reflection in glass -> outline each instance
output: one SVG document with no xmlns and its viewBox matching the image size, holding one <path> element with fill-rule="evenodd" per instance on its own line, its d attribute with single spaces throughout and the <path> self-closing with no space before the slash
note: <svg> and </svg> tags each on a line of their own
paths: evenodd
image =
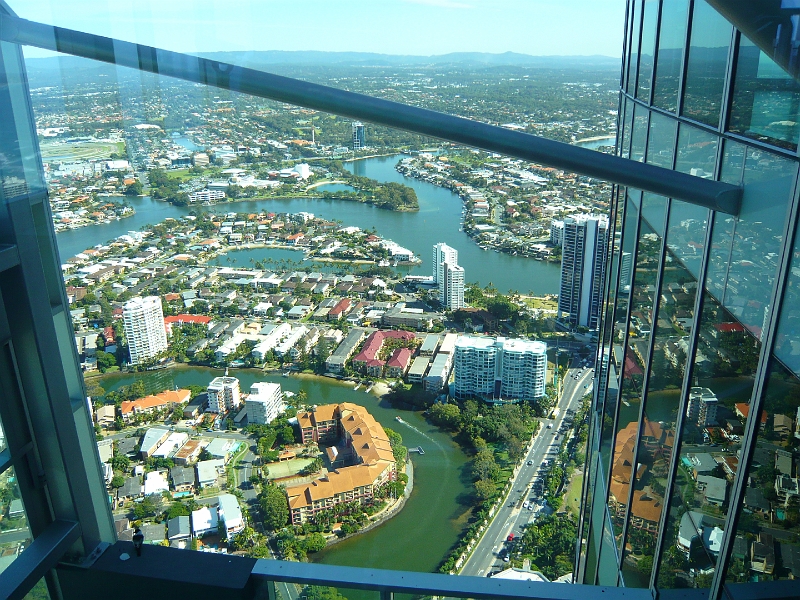
<svg viewBox="0 0 800 600">
<path fill-rule="evenodd" d="M 650 133 L 648 142 L 647 157 L 647 162 L 665 168 L 672 169 L 675 144 L 675 136 L 677 127 L 677 123 L 674 119 L 652 112 L 650 122 Z"/>
<path fill-rule="evenodd" d="M 795 451 L 798 441 L 795 420 L 800 410 L 800 378 L 773 355 L 767 381 L 756 444 L 746 478 L 749 484 L 745 491 L 744 501 L 739 505 L 739 515 L 732 556 L 726 575 L 727 582 L 758 581 L 795 578 L 800 574 L 800 547 L 797 536 L 800 531 L 800 487 L 798 479 Z M 785 304 L 784 317 L 797 312 L 798 305 Z M 785 321 L 782 315 L 779 330 Z"/>
<path fill-rule="evenodd" d="M 5 570 L 21 552 L 30 545 L 32 539 L 14 468 L 9 468 L 0 475 L 0 512 L 3 516 L 1 530 L 7 533 L 0 534 L 0 571 Z"/>
<path fill-rule="evenodd" d="M 629 159 L 641 162 L 644 158 L 645 154 L 645 147 L 647 139 L 648 119 L 650 113 L 651 112 L 639 105 L 635 105 L 634 112 L 631 150 Z"/>
<path fill-rule="evenodd" d="M 634 107 L 634 102 L 625 98 L 625 110 L 621 140 L 621 147 L 619 153 L 623 158 L 628 158 L 630 154 L 630 145 L 632 130 Z"/>
<path fill-rule="evenodd" d="M 800 85 L 752 42 L 742 34 L 737 61 L 729 130 L 755 139 L 793 150 L 797 148 L 798 136 L 800 132 Z"/>
<path fill-rule="evenodd" d="M 628 73 L 626 88 L 627 93 L 633 95 L 636 84 L 636 75 L 638 68 L 638 63 L 640 36 L 641 8 L 642 0 L 633 0 L 633 12 L 631 28 L 632 34 L 630 39 Z"/>
<path fill-rule="evenodd" d="M 624 354 L 620 392 L 620 402 L 610 478 L 609 508 L 616 535 L 621 543 L 621 535 L 630 497 L 636 441 L 639 434 L 639 416 L 645 365 L 648 364 L 655 291 L 661 252 L 661 241 L 664 234 L 666 198 L 644 193 L 641 205 L 642 218 L 640 222 L 629 317 L 627 322 L 628 338 Z"/>
<path fill-rule="evenodd" d="M 732 223 L 732 236 L 729 256 L 718 256 L 719 263 L 712 265 L 709 272 L 709 278 L 714 277 L 713 284 L 708 286 L 712 290 L 723 289 L 723 304 L 737 319 L 757 337 L 761 337 L 765 318 L 771 308 L 770 303 L 786 221 L 788 203 L 797 167 L 797 163 L 757 149 L 749 148 L 746 154 L 741 184 L 744 190 L 740 214 Z M 714 237 L 724 234 L 730 219 L 724 216 L 725 225 L 718 231 L 715 223 Z M 726 177 L 727 162 L 724 162 L 722 175 Z"/>
<path fill-rule="evenodd" d="M 732 26 L 719 13 L 709 6 L 705 0 L 698 0 L 694 3 L 684 95 L 683 115 L 714 127 L 718 126 L 725 78 L 726 66 L 732 31 Z"/>
<path fill-rule="evenodd" d="M 653 69 L 653 60 L 655 48 L 655 43 L 659 0 L 645 0 L 640 53 L 638 79 L 636 97 L 649 104 Z"/>
<path fill-rule="evenodd" d="M 696 279 L 683 263 L 683 257 L 694 258 L 698 248 L 701 255 L 706 235 L 708 211 L 700 207 L 672 200 L 666 241 L 667 249 L 663 269 L 645 402 L 642 434 L 639 441 L 632 505 L 629 514 L 628 530 L 622 566 L 627 586 L 645 587 L 649 585 L 652 570 L 655 540 L 665 503 L 665 495 L 674 440 L 689 339 L 692 330 L 697 283 Z"/>
<path fill-rule="evenodd" d="M 605 473 L 611 473 L 611 458 L 614 423 L 619 398 L 620 378 L 623 372 L 624 360 L 623 346 L 625 337 L 629 299 L 633 273 L 633 257 L 636 246 L 636 236 L 641 192 L 629 189 L 625 204 L 623 236 L 618 268 L 619 272 L 618 287 L 616 293 L 616 304 L 613 315 L 613 327 L 610 350 L 607 357 L 602 358 L 603 362 L 608 364 L 608 382 L 606 387 L 600 449 L 602 467 Z"/>
<path fill-rule="evenodd" d="M 655 79 L 653 97 L 653 105 L 672 112 L 677 112 L 679 81 L 686 35 L 688 0 L 673 0 L 675 1 L 662 3 L 661 23 L 659 30 L 659 40 L 656 63 Z"/>
<path fill-rule="evenodd" d="M 692 583 L 697 587 L 709 587 L 719 552 L 725 518 L 729 507 L 729 492 L 738 468 L 741 439 L 747 417 L 760 348 L 760 341 L 710 294 L 705 291 L 693 366 L 692 381 L 681 432 L 680 459 L 671 498 L 662 564 L 659 573 L 658 585 L 665 588 L 684 587 Z M 685 360 L 685 355 L 679 354 L 678 361 Z"/>
</svg>

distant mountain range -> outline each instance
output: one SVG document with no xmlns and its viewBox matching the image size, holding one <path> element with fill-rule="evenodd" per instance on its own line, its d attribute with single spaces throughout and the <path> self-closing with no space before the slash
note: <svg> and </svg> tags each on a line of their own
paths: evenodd
<svg viewBox="0 0 800 600">
<path fill-rule="evenodd" d="M 510 52 L 498 54 L 475 52 L 460 52 L 431 56 L 400 55 L 354 52 L 292 51 L 256 51 L 240 52 L 197 53 L 201 57 L 254 68 L 265 68 L 269 66 L 338 66 L 345 67 L 392 66 L 401 67 L 445 65 L 483 67 L 503 66 L 569 69 L 620 69 L 620 58 L 596 55 L 590 56 L 534 56 Z M 33 58 L 25 61 L 30 74 L 59 70 L 64 71 L 102 69 L 102 64 L 76 57 L 65 56 L 61 57 Z"/>
</svg>

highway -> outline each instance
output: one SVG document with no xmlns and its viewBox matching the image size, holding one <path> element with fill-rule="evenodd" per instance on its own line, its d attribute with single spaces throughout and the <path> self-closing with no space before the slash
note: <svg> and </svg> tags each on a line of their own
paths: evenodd
<svg viewBox="0 0 800 600">
<path fill-rule="evenodd" d="M 503 561 L 501 551 L 505 550 L 505 542 L 510 532 L 519 537 L 523 532 L 523 526 L 535 519 L 536 512 L 522 507 L 525 500 L 541 500 L 540 496 L 534 494 L 532 487 L 537 478 L 545 460 L 553 460 L 557 454 L 563 433 L 561 429 L 563 420 L 572 418 L 565 411 L 578 409 L 582 398 L 591 388 L 593 380 L 593 371 L 589 368 L 583 369 L 569 369 L 563 385 L 563 393 L 558 404 L 559 412 L 555 420 L 543 418 L 543 425 L 535 437 L 531 449 L 527 454 L 517 475 L 512 481 L 512 489 L 507 500 L 498 510 L 493 520 L 461 570 L 461 575 L 482 576 L 501 570 L 507 566 Z M 548 429 L 546 424 L 552 424 L 552 428 Z"/>
</svg>

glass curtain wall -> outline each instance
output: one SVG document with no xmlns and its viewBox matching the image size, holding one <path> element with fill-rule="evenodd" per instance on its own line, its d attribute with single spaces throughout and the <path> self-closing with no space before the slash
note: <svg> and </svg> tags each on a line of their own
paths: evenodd
<svg viewBox="0 0 800 600">
<path fill-rule="evenodd" d="M 585 531 L 598 534 L 578 573 L 580 582 L 666 589 L 695 588 L 708 597 L 719 598 L 727 585 L 795 579 L 800 571 L 800 494 L 798 464 L 800 440 L 800 349 L 797 310 L 800 245 L 797 241 L 798 83 L 753 42 L 739 32 L 705 0 L 664 0 L 654 3 L 630 1 L 618 155 L 743 186 L 744 196 L 738 217 L 715 213 L 684 202 L 628 192 L 615 195 L 617 228 L 610 250 L 611 267 L 597 365 L 594 418 L 599 436 L 587 461 L 592 467 L 592 507 L 584 506 Z"/>
</svg>

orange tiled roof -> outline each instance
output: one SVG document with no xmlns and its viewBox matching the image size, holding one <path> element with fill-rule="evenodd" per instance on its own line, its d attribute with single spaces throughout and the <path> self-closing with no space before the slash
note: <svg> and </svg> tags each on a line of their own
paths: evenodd
<svg viewBox="0 0 800 600">
<path fill-rule="evenodd" d="M 133 401 L 123 401 L 121 405 L 121 413 L 124 415 L 129 414 L 138 410 L 143 410 L 171 404 L 178 404 L 188 402 L 191 396 L 191 392 L 187 389 L 180 389 L 175 391 L 167 390 L 156 395 L 152 395 Z"/>
</svg>

